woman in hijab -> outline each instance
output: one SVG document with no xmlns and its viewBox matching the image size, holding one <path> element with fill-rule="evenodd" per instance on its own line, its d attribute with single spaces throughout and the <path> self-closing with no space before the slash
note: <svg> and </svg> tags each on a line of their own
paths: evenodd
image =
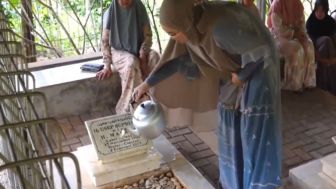
<svg viewBox="0 0 336 189">
<path fill-rule="evenodd" d="M 273 0 L 268 17 L 267 24 L 271 31 L 275 39 L 278 50 L 285 60 L 284 69 L 284 76 L 282 86 L 284 90 L 301 91 L 305 88 L 311 88 L 316 86 L 316 78 L 315 69 L 316 69 L 313 44 L 306 34 L 304 14 L 304 9 L 300 0 Z"/>
<path fill-rule="evenodd" d="M 328 0 L 317 0 L 313 11 L 309 17 L 306 24 L 307 31 L 310 37 L 314 41 L 316 59 L 319 64 L 317 71 L 317 86 L 334 94 L 336 94 L 336 32 L 336 23 L 331 16 L 328 15 L 329 7 Z"/>
<path fill-rule="evenodd" d="M 140 0 L 113 0 L 110 6 L 104 15 L 103 20 L 102 46 L 104 69 L 97 73 L 96 77 L 100 80 L 110 77 L 112 74 L 111 64 L 115 67 L 119 74 L 121 79 L 122 92 L 115 109 L 118 115 L 129 111 L 129 102 L 131 99 L 134 88 L 139 85 L 148 74 L 151 67 L 159 60 L 159 56 L 155 51 L 151 50 L 152 40 L 152 35 L 148 16 L 145 8 Z"/>
<path fill-rule="evenodd" d="M 281 185 L 281 157 L 280 102 L 280 88 L 279 63 L 276 55 L 272 37 L 261 21 L 245 8 L 239 4 L 220 1 L 205 2 L 199 6 L 194 6 L 194 0 L 163 0 L 160 12 L 160 19 L 162 27 L 171 37 L 162 57 L 159 62 L 145 82 L 138 86 L 134 93 L 135 101 L 140 98 L 154 85 L 154 94 L 158 101 L 164 105 L 167 109 L 182 113 L 179 108 L 190 110 L 188 115 L 182 115 L 194 121 L 188 122 L 193 129 L 195 124 L 199 121 L 203 123 L 203 130 L 210 129 L 208 122 L 213 122 L 205 116 L 196 118 L 194 112 L 203 113 L 215 108 L 214 103 L 217 99 L 219 156 L 220 182 L 223 188 L 238 189 L 275 189 Z M 168 127 L 185 125 L 186 121 L 181 124 L 176 121 L 182 114 L 176 112 L 173 123 L 168 121 Z"/>
<path fill-rule="evenodd" d="M 317 0 L 313 11 L 309 17 L 306 24 L 307 31 L 310 37 L 313 41 L 315 46 L 316 54 L 317 61 L 327 64 L 336 64 L 336 24 L 332 17 L 328 15 L 329 7 L 328 0 Z"/>
</svg>

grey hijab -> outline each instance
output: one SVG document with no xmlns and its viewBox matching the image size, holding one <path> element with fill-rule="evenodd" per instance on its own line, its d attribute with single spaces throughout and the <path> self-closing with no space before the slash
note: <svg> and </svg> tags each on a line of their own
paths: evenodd
<svg viewBox="0 0 336 189">
<path fill-rule="evenodd" d="M 155 85 L 154 94 L 157 100 L 161 103 L 170 108 L 177 108 L 182 107 L 192 111 L 190 112 L 203 112 L 215 109 L 216 107 L 219 92 L 218 89 L 220 79 L 230 82 L 231 72 L 239 70 L 239 65 L 233 62 L 231 58 L 220 48 L 216 45 L 212 35 L 211 27 L 213 26 L 212 20 L 216 20 L 216 16 L 202 18 L 205 16 L 202 7 L 194 7 L 194 0 L 164 0 L 161 6 L 160 13 L 160 20 L 162 25 L 181 31 L 186 34 L 189 40 L 187 44 L 181 44 L 172 39 L 170 39 L 160 60 L 152 72 L 153 74 L 164 65 L 182 56 L 189 55 L 192 61 L 187 63 L 186 67 L 165 80 Z M 195 67 L 199 70 L 201 74 L 196 74 Z M 199 28 L 206 29 L 201 33 Z M 191 79 L 196 75 L 198 79 Z M 180 98 L 172 98 L 172 96 L 177 96 Z M 202 22 L 205 18 L 207 21 Z M 182 114 L 175 114 L 179 116 Z"/>
<path fill-rule="evenodd" d="M 204 21 L 205 15 L 207 15 L 204 8 L 200 6 L 194 7 L 194 0 L 164 0 L 161 6 L 160 13 L 160 21 L 162 25 L 180 31 L 186 35 L 189 41 L 185 44 L 173 44 L 176 46 L 184 46 L 184 48 L 175 49 L 174 51 L 169 53 L 169 56 L 165 56 L 165 52 L 160 62 L 164 62 L 167 59 L 171 59 L 181 53 L 182 50 L 187 51 L 194 63 L 196 63 L 203 75 L 215 74 L 215 72 L 221 72 L 220 75 L 226 79 L 230 78 L 231 74 L 230 72 L 237 72 L 240 66 L 234 62 L 223 49 L 219 48 L 213 38 L 212 31 L 212 27 L 218 16 L 216 15 L 212 15 Z M 175 40 L 169 43 L 176 43 Z M 200 27 L 203 31 L 201 32 Z"/>
<path fill-rule="evenodd" d="M 267 56 L 272 57 L 274 62 L 277 62 L 275 53 L 275 48 L 272 37 L 259 18 L 257 18 L 240 5 L 235 3 L 219 1 L 214 1 L 203 3 L 202 11 L 198 11 L 194 6 L 194 0 L 165 0 L 161 7 L 160 21 L 164 25 L 182 32 L 186 34 L 190 41 L 186 46 L 191 57 L 195 63 L 202 61 L 208 65 L 220 71 L 226 70 L 232 72 L 237 71 L 237 61 L 233 63 L 231 55 L 229 59 L 228 53 L 239 54 L 242 56 L 243 68 L 246 62 L 256 61 L 261 56 L 265 57 Z M 268 61 L 265 65 L 267 67 Z"/>
<path fill-rule="evenodd" d="M 110 6 L 104 14 L 103 21 L 103 25 L 104 29 L 110 30 L 110 46 L 118 50 L 122 50 L 127 51 L 137 56 L 138 56 L 141 45 L 143 43 L 144 39 L 143 29 L 145 25 L 149 23 L 148 15 L 144 6 L 140 0 L 133 0 L 132 5 L 128 8 L 123 8 L 119 6 L 118 0 L 113 0 Z"/>
<path fill-rule="evenodd" d="M 191 43 L 195 44 L 199 43 L 200 39 L 200 35 L 195 26 L 195 25 L 199 18 L 202 13 L 202 10 L 198 9 L 199 8 L 194 7 L 195 0 L 164 0 L 161 6 L 160 13 L 160 23 L 171 28 L 177 29 L 187 35 Z"/>
</svg>

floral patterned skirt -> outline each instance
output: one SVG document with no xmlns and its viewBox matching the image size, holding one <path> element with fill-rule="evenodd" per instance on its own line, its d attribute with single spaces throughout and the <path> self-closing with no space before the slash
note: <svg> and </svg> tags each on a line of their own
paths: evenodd
<svg viewBox="0 0 336 189">
<path fill-rule="evenodd" d="M 119 99 L 115 109 L 117 114 L 122 114 L 130 111 L 130 103 L 134 89 L 143 82 L 142 76 L 140 68 L 140 62 L 139 58 L 130 53 L 126 51 L 123 51 L 112 49 L 112 59 L 113 65 L 118 72 L 121 79 L 121 84 L 122 88 L 121 95 Z M 149 58 L 148 63 L 150 69 L 152 69 L 158 61 L 160 57 L 158 53 L 152 50 L 151 50 L 149 54 Z"/>
</svg>

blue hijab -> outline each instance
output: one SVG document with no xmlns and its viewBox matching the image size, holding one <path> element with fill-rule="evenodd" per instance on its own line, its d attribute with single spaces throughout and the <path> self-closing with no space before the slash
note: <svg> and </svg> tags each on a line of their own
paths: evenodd
<svg viewBox="0 0 336 189">
<path fill-rule="evenodd" d="M 104 14 L 103 25 L 104 29 L 110 30 L 110 34 L 109 38 L 110 46 L 118 50 L 128 51 L 128 52 L 137 56 L 139 55 L 139 51 L 142 43 L 143 43 L 144 39 L 143 29 L 145 25 L 149 24 L 148 16 L 146 10 L 144 6 L 140 0 L 133 0 L 132 5 L 128 8 L 123 8 L 119 6 L 118 0 L 113 0 L 110 6 Z"/>
</svg>

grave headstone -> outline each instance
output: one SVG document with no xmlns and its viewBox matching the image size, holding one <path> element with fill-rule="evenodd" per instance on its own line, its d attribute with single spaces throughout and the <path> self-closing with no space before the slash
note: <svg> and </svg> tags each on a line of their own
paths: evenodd
<svg viewBox="0 0 336 189">
<path fill-rule="evenodd" d="M 112 183 L 122 179 L 137 175 L 160 168 L 161 154 L 154 149 L 152 141 L 132 134 L 127 129 L 133 127 L 132 122 L 132 114 L 124 114 L 122 115 L 114 115 L 92 120 L 89 120 L 85 122 L 92 145 L 85 147 L 79 148 L 78 151 L 81 155 L 80 163 L 86 166 L 86 171 L 91 178 L 95 186 L 100 186 L 108 183 Z"/>
<path fill-rule="evenodd" d="M 132 114 L 124 114 L 122 115 L 115 115 L 97 119 L 91 120 L 85 122 L 90 138 L 94 146 L 98 159 L 103 162 L 107 162 L 122 159 L 133 156 L 139 154 L 146 153 L 152 146 L 152 142 L 146 139 L 139 136 L 136 136 L 128 132 L 128 128 L 132 127 Z"/>
</svg>

